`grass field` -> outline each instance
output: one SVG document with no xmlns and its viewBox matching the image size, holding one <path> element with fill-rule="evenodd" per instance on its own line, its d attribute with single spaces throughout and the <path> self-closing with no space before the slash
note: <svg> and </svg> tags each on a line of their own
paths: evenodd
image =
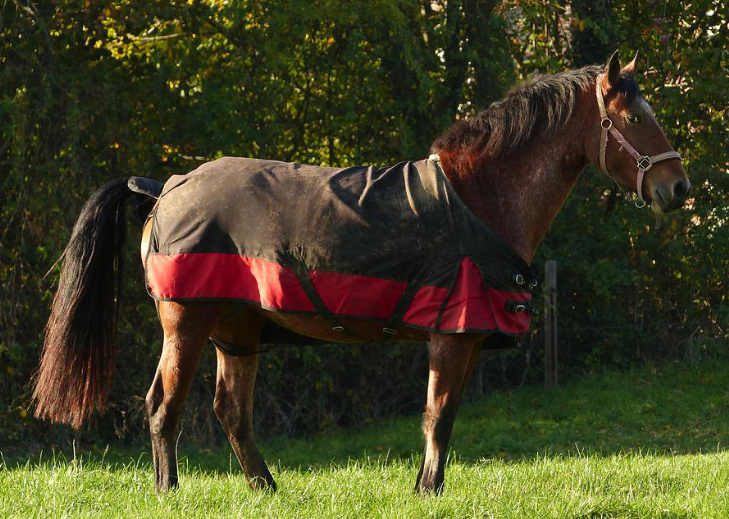
<svg viewBox="0 0 729 519">
<path fill-rule="evenodd" d="M 306 440 L 277 439 L 263 443 L 262 449 L 277 479 L 280 491 L 273 495 L 249 490 L 227 448 L 215 450 L 186 449 L 181 438 L 181 488 L 171 494 L 156 496 L 147 447 L 129 453 L 111 446 L 107 455 L 77 453 L 76 460 L 4 461 L 0 467 L 0 517 L 44 518 L 69 517 L 326 517 L 339 518 L 358 517 L 613 518 L 729 518 L 729 452 L 724 450 L 729 440 L 729 362 L 705 362 L 692 368 L 675 364 L 632 372 L 595 375 L 555 390 L 527 389 L 500 394 L 463 406 L 456 423 L 444 496 L 423 498 L 412 493 L 421 446 L 418 416 Z"/>
</svg>

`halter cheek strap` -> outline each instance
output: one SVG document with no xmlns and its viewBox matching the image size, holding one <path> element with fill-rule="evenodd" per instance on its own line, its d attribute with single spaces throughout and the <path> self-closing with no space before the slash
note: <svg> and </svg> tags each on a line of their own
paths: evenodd
<svg viewBox="0 0 729 519">
<path fill-rule="evenodd" d="M 601 119 L 600 124 L 601 128 L 601 132 L 599 152 L 599 161 L 600 167 L 607 175 L 612 177 L 609 172 L 606 165 L 606 152 L 608 141 L 608 132 L 613 135 L 616 141 L 620 144 L 621 148 L 629 152 L 636 160 L 638 171 L 636 182 L 636 190 L 638 197 L 638 202 L 642 202 L 641 208 L 645 205 L 645 201 L 642 195 L 642 186 L 645 174 L 655 163 L 671 159 L 677 159 L 681 161 L 681 157 L 677 152 L 673 150 L 650 156 L 640 154 L 624 137 L 614 126 L 611 119 L 607 115 L 602 92 L 602 81 L 605 74 L 601 74 L 597 77 L 596 84 L 596 97 Z"/>
</svg>

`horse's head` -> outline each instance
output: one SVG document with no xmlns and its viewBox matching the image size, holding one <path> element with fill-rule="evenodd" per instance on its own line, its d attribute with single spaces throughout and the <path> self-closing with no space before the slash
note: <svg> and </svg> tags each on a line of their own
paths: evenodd
<svg viewBox="0 0 729 519">
<path fill-rule="evenodd" d="M 595 126 L 598 137 L 598 149 L 589 155 L 594 163 L 623 186 L 637 193 L 639 198 L 651 203 L 652 209 L 657 213 L 668 212 L 682 207 L 690 191 L 691 186 L 678 154 L 673 150 L 657 122 L 649 105 L 642 97 L 635 79 L 638 55 L 622 69 L 616 52 L 610 59 L 603 73 L 598 76 L 595 95 L 600 117 Z"/>
</svg>

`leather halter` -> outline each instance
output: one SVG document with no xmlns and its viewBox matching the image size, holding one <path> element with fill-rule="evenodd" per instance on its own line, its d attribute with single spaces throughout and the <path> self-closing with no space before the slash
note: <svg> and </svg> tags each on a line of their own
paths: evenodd
<svg viewBox="0 0 729 519">
<path fill-rule="evenodd" d="M 602 92 L 602 81 L 605 74 L 601 74 L 597 77 L 596 84 L 596 96 L 601 118 L 600 124 L 601 128 L 599 155 L 600 168 L 609 176 L 614 179 L 607 169 L 605 157 L 608 140 L 608 132 L 610 132 L 620 145 L 621 149 L 625 149 L 636 159 L 638 171 L 636 182 L 637 186 L 636 190 L 638 198 L 636 201 L 636 206 L 641 207 L 647 205 L 642 195 L 642 185 L 645 173 L 656 163 L 662 161 L 672 159 L 682 160 L 680 155 L 673 150 L 650 156 L 640 154 L 624 137 L 614 126 L 611 119 L 607 115 Z"/>
</svg>

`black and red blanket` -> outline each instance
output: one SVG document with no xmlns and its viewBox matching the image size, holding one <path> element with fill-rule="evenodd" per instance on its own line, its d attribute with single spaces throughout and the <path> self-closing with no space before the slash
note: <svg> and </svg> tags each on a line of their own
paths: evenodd
<svg viewBox="0 0 729 519">
<path fill-rule="evenodd" d="M 535 280 L 531 268 L 507 243 L 482 223 L 460 200 L 436 161 L 403 162 L 387 168 L 364 167 L 329 168 L 246 158 L 224 158 L 204 164 L 189 174 L 171 177 L 165 185 L 153 214 L 153 229 L 146 265 L 148 291 L 155 299 L 178 301 L 231 300 L 257 305 L 278 312 L 323 314 L 335 328 L 339 317 L 385 320 L 390 334 L 402 325 L 440 333 L 499 332 L 515 338 L 529 330 L 530 289 Z"/>
</svg>

